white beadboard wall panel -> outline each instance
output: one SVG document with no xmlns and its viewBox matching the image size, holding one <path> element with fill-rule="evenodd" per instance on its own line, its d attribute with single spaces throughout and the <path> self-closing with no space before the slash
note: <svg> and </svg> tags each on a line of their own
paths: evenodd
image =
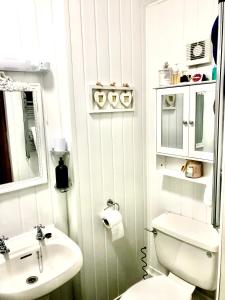
<svg viewBox="0 0 225 300">
<path fill-rule="evenodd" d="M 144 207 L 143 150 L 144 145 L 142 100 L 141 96 L 142 76 L 141 64 L 136 62 L 136 58 L 141 59 L 141 31 L 140 4 L 138 0 L 114 1 L 93 0 L 83 1 L 70 1 L 70 19 L 72 51 L 75 103 L 74 107 L 76 135 L 75 158 L 75 181 L 79 182 L 77 194 L 81 212 L 80 225 L 78 236 L 82 236 L 82 249 L 84 256 L 84 265 L 81 273 L 82 299 L 112 300 L 129 286 L 140 278 L 140 262 L 137 254 L 143 246 L 144 224 L 140 220 L 137 227 L 137 219 L 144 219 Z M 135 87 L 136 93 L 137 109 L 135 113 L 104 114 L 92 116 L 88 112 L 88 85 L 98 80 L 105 84 L 115 81 L 119 85 L 126 82 Z M 101 211 L 110 197 L 119 203 L 124 220 L 125 228 L 125 238 L 112 244 L 110 233 L 104 228 L 99 217 Z"/>
<path fill-rule="evenodd" d="M 46 224 L 55 223 L 57 227 L 67 233 L 67 225 L 66 202 L 71 200 L 73 193 L 71 193 L 71 198 L 67 199 L 65 194 L 59 194 L 54 190 L 55 178 L 54 170 L 56 162 L 51 156 L 49 152 L 52 142 L 52 138 L 66 133 L 71 145 L 71 130 L 68 129 L 70 125 L 70 111 L 69 106 L 71 98 L 70 79 L 68 60 L 70 56 L 70 51 L 68 41 L 69 31 L 65 29 L 68 25 L 68 19 L 66 19 L 67 1 L 59 0 L 54 1 L 50 0 L 24 0 L 18 1 L 14 0 L 4 1 L 0 1 L 2 15 L 0 22 L 1 28 L 5 28 L 1 32 L 1 36 L 2 46 L 0 50 L 1 57 L 26 57 L 30 58 L 37 57 L 50 61 L 51 67 L 51 71 L 45 75 L 39 75 L 28 73 L 9 73 L 12 78 L 19 81 L 38 82 L 42 85 L 43 111 L 44 111 L 48 173 L 48 184 L 43 185 L 3 195 L 0 198 L 0 226 L 1 230 L 0 234 L 4 234 L 10 237 L 32 229 L 32 227 L 38 223 Z M 45 296 L 50 299 L 57 299 L 73 300 L 71 284 L 65 289 L 60 289 L 54 293 L 54 297 Z M 72 163 L 72 157 L 69 162 Z"/>
<path fill-rule="evenodd" d="M 81 297 L 85 299 L 96 299 L 96 276 L 94 259 L 93 234 L 94 230 L 93 226 L 92 205 L 90 181 L 91 180 L 90 169 L 89 147 L 88 130 L 88 116 L 86 112 L 87 108 L 86 92 L 84 66 L 84 39 L 83 41 L 84 28 L 82 25 L 82 9 L 80 1 L 70 1 L 69 6 L 71 29 L 72 55 L 73 65 L 76 70 L 73 75 L 74 83 L 74 97 L 78 104 L 74 103 L 75 113 L 76 139 L 76 153 L 77 157 L 76 161 L 78 164 L 75 169 L 75 182 L 79 181 L 79 186 L 75 187 L 79 189 L 79 197 L 78 201 L 81 201 L 80 206 L 80 219 L 81 217 L 78 236 L 82 234 L 82 250 L 85 262 L 81 271 L 82 293 Z M 76 179 L 79 174 L 79 178 L 77 181 Z M 75 23 L 74 27 L 71 26 Z"/>
<path fill-rule="evenodd" d="M 187 0 L 183 1 L 175 0 L 166 0 L 164 1 L 156 1 L 152 4 L 149 4 L 146 9 L 146 56 L 147 110 L 147 162 L 148 174 L 147 189 L 148 193 L 147 197 L 148 207 L 148 227 L 151 227 L 151 219 L 163 212 L 168 211 L 183 215 L 207 223 L 211 223 L 211 208 L 204 205 L 203 200 L 204 187 L 190 182 L 183 181 L 173 178 L 163 177 L 157 174 L 156 169 L 156 112 L 155 101 L 156 95 L 153 88 L 158 86 L 158 71 L 166 60 L 171 64 L 180 63 L 185 64 L 185 51 L 186 43 L 188 42 L 210 37 L 211 27 L 217 14 L 217 3 L 212 0 L 203 1 L 199 0 Z M 163 271 L 162 267 L 158 265 L 152 237 L 150 237 L 149 248 L 149 266 Z M 211 75 L 212 65 L 199 68 L 191 68 L 190 72 L 194 73 L 197 71 Z M 177 9 L 171 9 L 172 6 Z"/>
</svg>

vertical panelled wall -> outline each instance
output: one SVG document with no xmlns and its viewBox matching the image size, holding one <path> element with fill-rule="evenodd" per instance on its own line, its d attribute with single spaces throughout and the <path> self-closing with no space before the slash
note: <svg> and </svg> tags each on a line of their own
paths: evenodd
<svg viewBox="0 0 225 300">
<path fill-rule="evenodd" d="M 67 111 L 68 93 L 68 83 L 64 83 L 68 75 L 68 70 L 62 74 L 61 71 L 65 70 L 67 63 L 66 55 L 61 50 L 62 47 L 66 48 L 66 37 L 58 29 L 59 26 L 65 27 L 64 5 L 63 1 L 55 1 L 53 6 L 52 1 L 26 0 L 19 1 L 13 0 L 0 2 L 1 6 L 2 16 L 0 20 L 1 29 L 1 42 L 0 57 L 27 58 L 39 58 L 50 62 L 52 71 L 44 75 L 31 73 L 13 72 L 9 74 L 13 79 L 20 81 L 35 82 L 40 82 L 42 89 L 42 95 L 45 124 L 46 144 L 46 150 L 48 165 L 49 180 L 48 184 L 39 186 L 24 190 L 6 194 L 0 196 L 0 233 L 8 236 L 12 236 L 31 229 L 35 224 L 40 223 L 47 224 L 55 222 L 62 229 L 66 231 L 65 220 L 63 217 L 63 210 L 65 196 L 57 193 L 54 188 L 54 161 L 50 154 L 51 145 L 53 137 L 63 135 L 69 126 L 66 122 L 62 122 L 63 115 L 61 108 L 61 89 L 65 89 L 64 98 L 64 104 L 65 114 L 69 112 Z"/>
<path fill-rule="evenodd" d="M 147 185 L 148 220 L 148 224 L 150 228 L 152 218 L 165 211 L 177 213 L 207 223 L 211 223 L 211 208 L 205 205 L 203 202 L 204 186 L 199 185 L 173 178 L 163 177 L 157 174 L 156 169 L 156 144 L 156 119 L 155 92 L 153 88 L 158 86 L 158 71 L 166 60 L 172 65 L 176 63 L 185 64 L 185 49 L 186 43 L 203 39 L 210 38 L 211 28 L 214 20 L 217 15 L 217 1 L 211 0 L 166 0 L 164 1 L 156 1 L 146 7 L 146 72 L 147 94 L 147 145 L 148 179 Z M 151 237 L 149 245 L 150 252 L 149 263 L 153 268 L 159 269 L 155 255 L 154 244 Z M 211 77 L 212 65 L 199 68 L 190 68 L 191 74 L 199 72 L 205 73 Z"/>
<path fill-rule="evenodd" d="M 144 156 L 145 145 L 144 140 L 145 107 L 142 95 L 142 83 L 141 10 L 139 0 L 116 0 L 112 1 L 102 0 L 70 0 L 69 3 L 72 51 L 74 88 L 75 101 L 74 106 L 74 137 L 76 138 L 75 175 L 77 205 L 80 211 L 80 217 L 78 221 L 78 238 L 81 244 L 84 257 L 84 263 L 81 273 L 81 280 L 82 294 L 79 299 L 88 300 L 112 300 L 129 286 L 140 278 L 140 249 L 144 244 L 144 210 L 145 186 L 144 167 L 145 163 Z M 134 87 L 136 108 L 134 112 L 89 115 L 89 84 L 94 84 L 98 81 L 105 85 L 115 81 L 117 85 L 128 83 Z M 119 203 L 125 228 L 125 238 L 112 243 L 110 235 L 103 226 L 99 216 L 109 198 Z"/>
<path fill-rule="evenodd" d="M 30 188 L 11 193 L 0 195 L 0 235 L 5 235 L 10 237 L 32 229 L 34 225 L 41 223 L 46 225 L 51 223 L 55 223 L 57 227 L 67 233 L 66 195 L 57 193 L 54 187 L 55 183 L 54 168 L 56 163 L 50 153 L 53 136 L 66 136 L 70 150 L 71 139 L 70 118 L 68 118 L 70 111 L 68 107 L 71 97 L 69 65 L 71 65 L 68 38 L 69 31 L 66 22 L 68 8 L 67 8 L 64 0 L 19 0 L 21 1 L 13 0 L 6 1 L 0 0 L 1 16 L 0 21 L 1 31 L 1 41 L 0 58 L 8 57 L 19 58 L 39 58 L 50 62 L 51 66 L 51 71 L 45 75 L 19 72 L 20 73 L 13 72 L 9 74 L 13 79 L 20 81 L 39 82 L 42 88 L 42 95 L 45 126 L 46 144 L 46 148 L 48 171 L 48 184 Z M 44 298 L 46 300 L 52 299 L 56 300 L 59 299 L 72 300 L 73 298 L 70 282 L 68 285 L 55 291 L 53 294 Z"/>
</svg>

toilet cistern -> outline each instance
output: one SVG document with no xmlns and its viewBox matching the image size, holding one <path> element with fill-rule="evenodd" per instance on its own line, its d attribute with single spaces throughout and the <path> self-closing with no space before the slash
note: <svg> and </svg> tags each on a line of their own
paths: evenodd
<svg viewBox="0 0 225 300">
<path fill-rule="evenodd" d="M 219 240 L 219 236 L 217 230 L 210 225 L 179 215 L 171 213 L 165 213 L 152 220 L 152 230 L 145 228 L 153 234 L 156 253 L 158 262 L 166 269 L 166 275 L 155 276 L 139 282 L 132 286 L 122 295 L 121 300 L 134 300 L 138 299 L 147 300 L 149 299 L 154 300 L 191 300 L 193 292 L 196 286 L 206 290 L 212 291 L 216 289 Z"/>
</svg>

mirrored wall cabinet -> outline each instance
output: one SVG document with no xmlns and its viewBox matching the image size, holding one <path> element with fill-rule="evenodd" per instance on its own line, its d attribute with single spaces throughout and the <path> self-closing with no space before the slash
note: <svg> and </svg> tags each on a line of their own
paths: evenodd
<svg viewBox="0 0 225 300">
<path fill-rule="evenodd" d="M 214 124 L 214 112 L 215 90 L 215 82 L 204 82 L 204 83 L 175 86 L 164 88 L 156 88 L 157 112 L 157 154 L 160 154 L 168 156 L 175 156 L 188 158 L 211 162 L 213 161 L 213 146 Z"/>
</svg>

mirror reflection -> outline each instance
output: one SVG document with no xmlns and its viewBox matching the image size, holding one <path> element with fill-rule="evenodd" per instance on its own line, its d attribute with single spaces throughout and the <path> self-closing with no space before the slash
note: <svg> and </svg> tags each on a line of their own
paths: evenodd
<svg viewBox="0 0 225 300">
<path fill-rule="evenodd" d="M 213 102 L 209 100 L 214 99 L 212 93 L 202 91 L 204 92 L 198 92 L 196 93 L 195 102 L 195 150 L 198 151 L 213 152 L 213 146 L 214 126 L 214 122 L 210 122 L 210 127 L 208 123 L 210 119 L 211 120 L 214 120 Z"/>
<path fill-rule="evenodd" d="M 183 147 L 183 94 L 172 94 L 170 95 L 163 95 L 161 99 L 162 103 L 161 122 L 161 146 L 164 147 L 180 149 L 184 148 Z"/>
<path fill-rule="evenodd" d="M 36 126 L 35 110 L 34 107 L 33 91 L 16 91 L 12 92 L 4 91 L 0 91 L 0 116 L 1 120 L 0 125 L 0 184 L 2 184 L 24 180 L 40 176 L 37 149 Z"/>
</svg>

